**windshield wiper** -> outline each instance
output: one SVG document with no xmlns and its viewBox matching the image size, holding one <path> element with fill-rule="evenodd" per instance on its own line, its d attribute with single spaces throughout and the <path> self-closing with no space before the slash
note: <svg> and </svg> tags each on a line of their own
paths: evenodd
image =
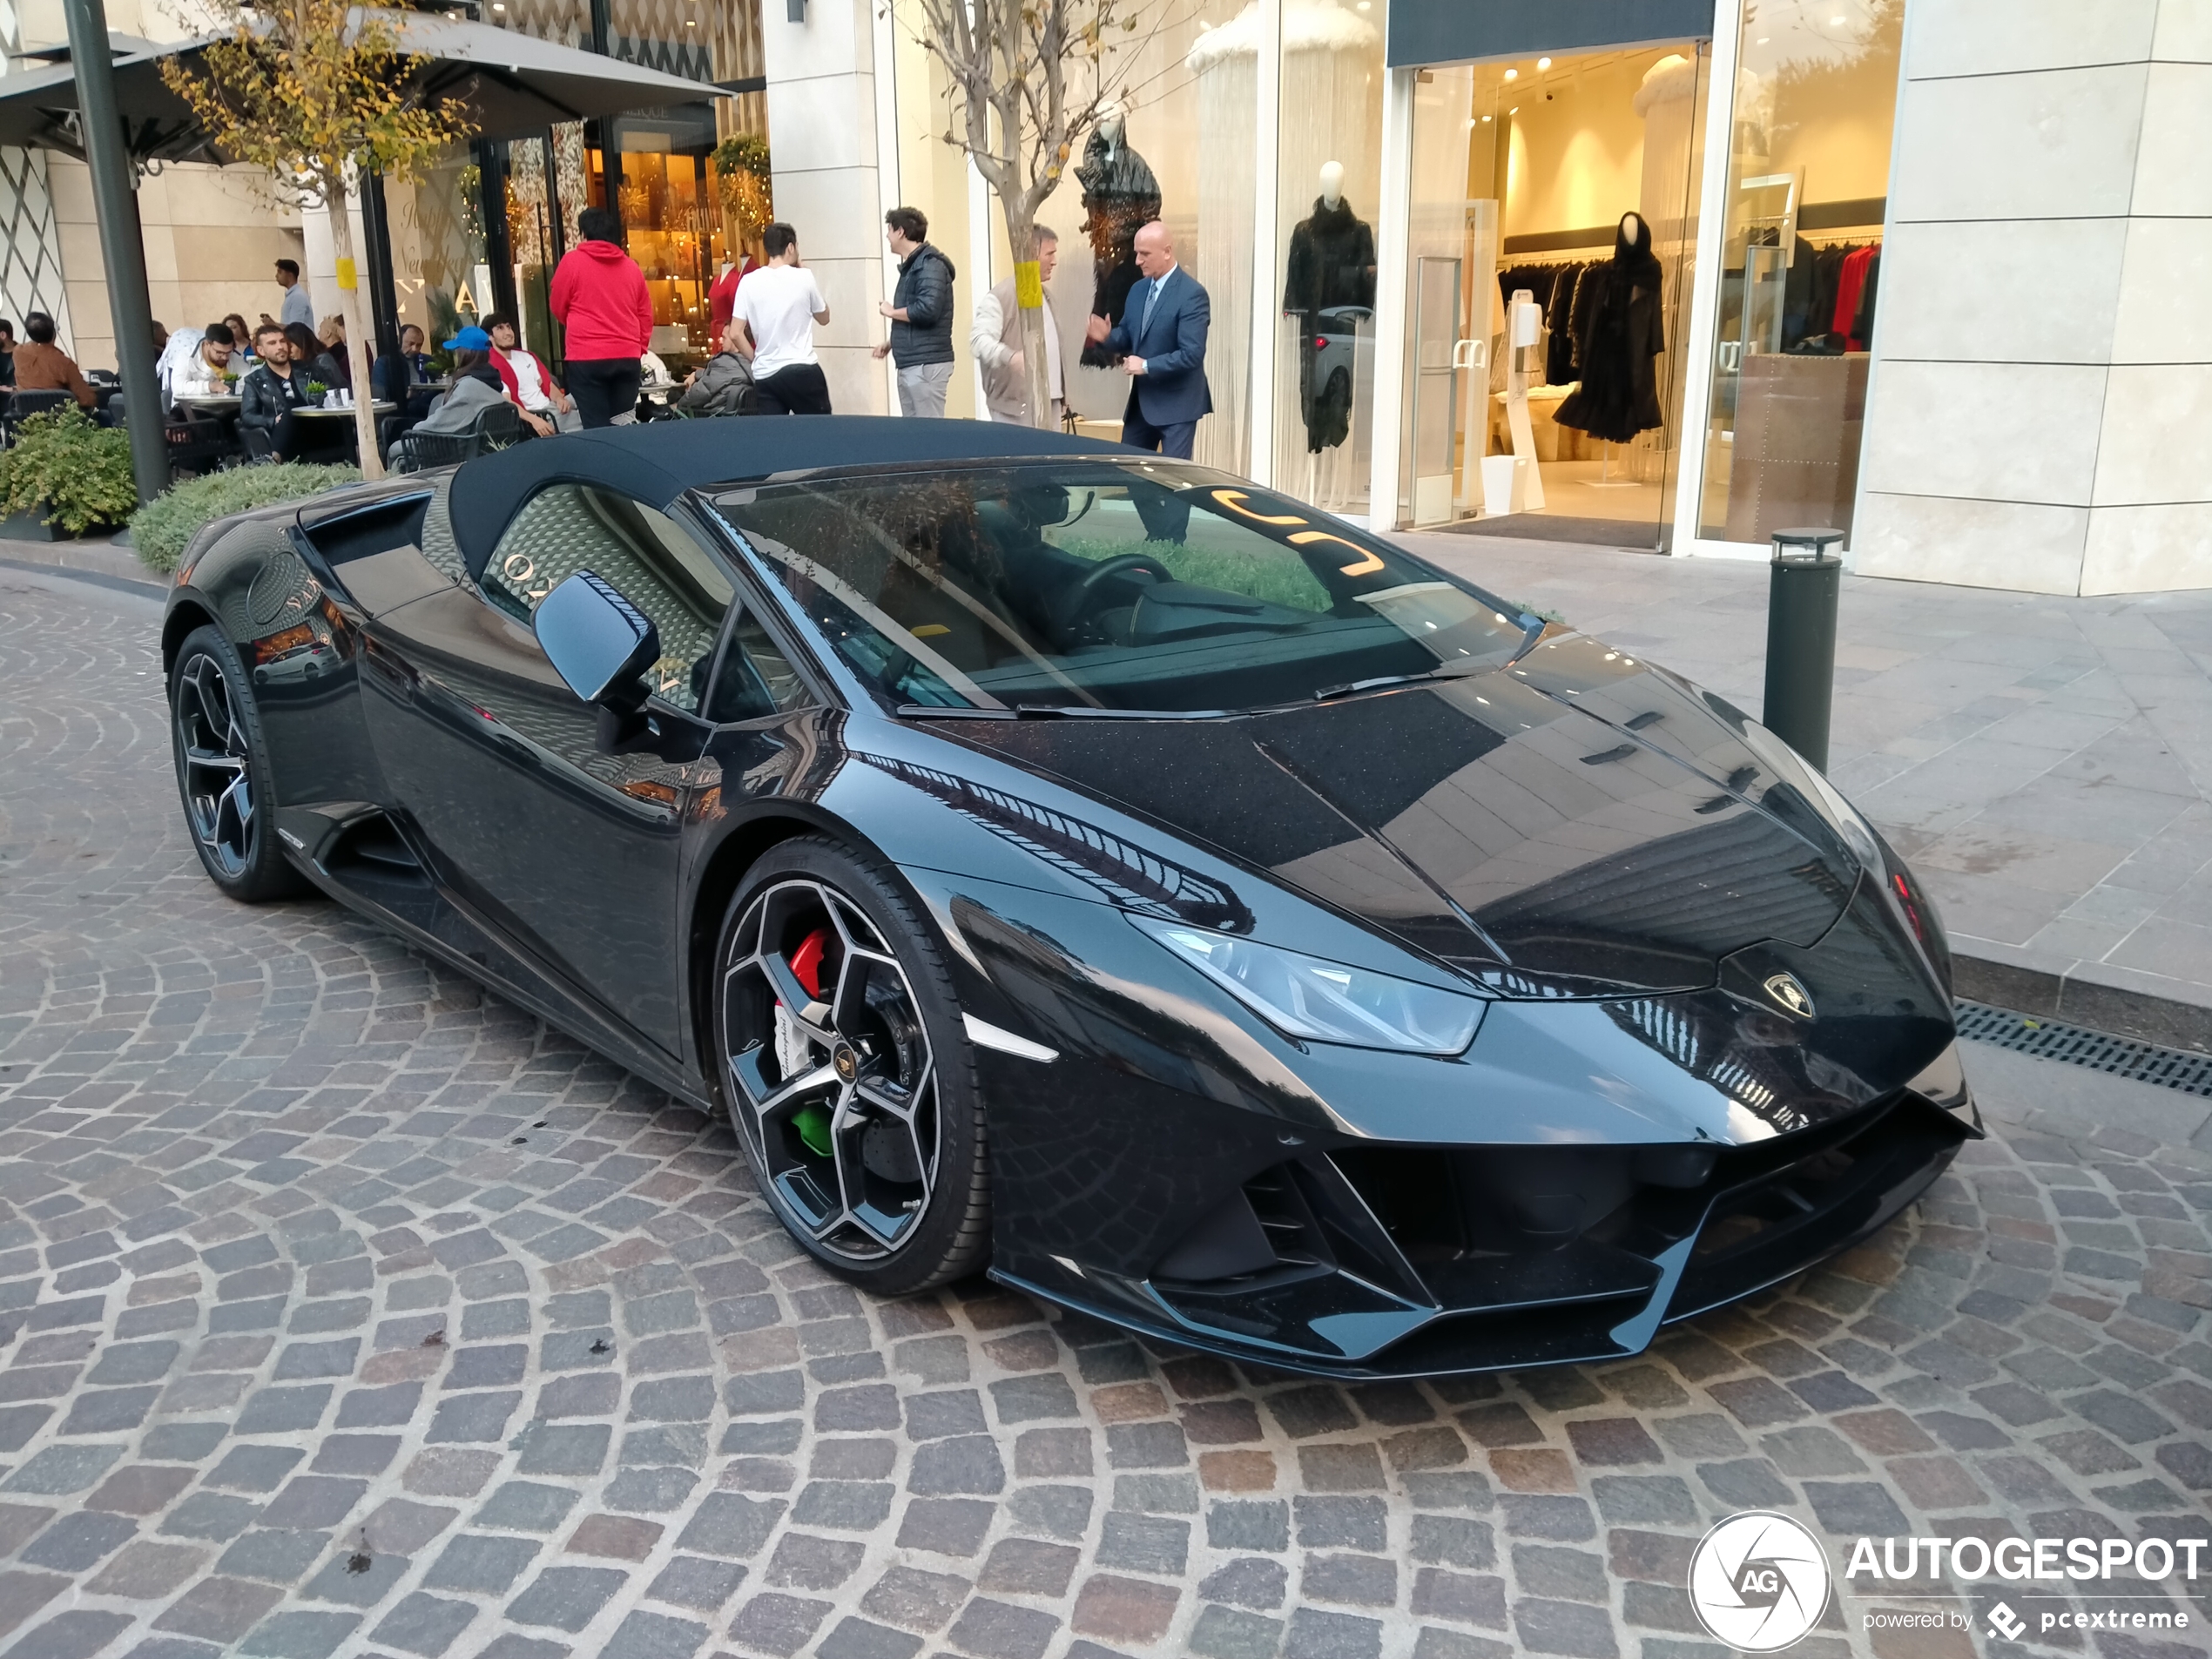
<svg viewBox="0 0 2212 1659">
<path fill-rule="evenodd" d="M 1456 678 L 1507 667 L 1519 661 L 1541 637 L 1547 624 L 1542 619 L 1525 613 L 1519 617 L 1524 631 L 1522 641 L 1511 656 L 1501 662 L 1485 658 L 1467 658 L 1442 663 L 1431 669 L 1415 673 L 1377 677 L 1318 688 L 1312 694 L 1312 701 L 1320 702 L 1379 689 Z"/>
<path fill-rule="evenodd" d="M 1414 673 L 1382 676 L 1318 688 L 1312 694 L 1312 700 L 1318 702 L 1379 689 L 1467 677 L 1476 672 L 1495 669 L 1499 664 L 1482 659 L 1467 658 L 1440 664 L 1432 669 Z"/>
<path fill-rule="evenodd" d="M 1020 704 L 1008 707 L 943 706 L 904 704 L 894 711 L 900 718 L 943 718 L 960 719 L 1052 719 L 1180 720 L 1227 718 L 1230 710 L 1171 711 L 1069 705 Z"/>
</svg>

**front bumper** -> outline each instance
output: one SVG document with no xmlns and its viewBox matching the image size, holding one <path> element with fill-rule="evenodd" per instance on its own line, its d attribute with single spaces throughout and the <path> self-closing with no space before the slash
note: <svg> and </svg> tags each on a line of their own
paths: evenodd
<svg viewBox="0 0 2212 1659">
<path fill-rule="evenodd" d="M 1925 1077 L 1858 1110 L 1794 1134 L 1732 1148 L 1362 1146 L 1288 1158 L 1246 1181 L 1146 1278 L 1128 1278 L 1060 1258 L 995 1275 L 1007 1283 L 1178 1344 L 1288 1370 L 1359 1379 L 1441 1374 L 1620 1359 L 1642 1351 L 1662 1327 L 1777 1285 L 1875 1233 L 1923 1193 L 1979 1127 L 1968 1094 Z M 1599 1220 L 1585 1228 L 1546 1210 L 1546 1193 L 1580 1193 Z"/>
</svg>

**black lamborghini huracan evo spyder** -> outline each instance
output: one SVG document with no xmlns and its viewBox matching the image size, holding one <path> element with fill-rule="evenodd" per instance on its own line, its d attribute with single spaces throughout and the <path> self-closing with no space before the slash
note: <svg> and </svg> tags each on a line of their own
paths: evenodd
<svg viewBox="0 0 2212 1659">
<path fill-rule="evenodd" d="M 1959 1065 L 1942 927 L 1912 872 L 1816 771 L 1737 708 L 1616 649 L 1520 610 L 1342 522 L 1202 467 L 1000 424 L 816 418 L 674 423 L 576 435 L 212 524 L 193 543 L 168 605 L 163 638 L 183 805 L 207 874 L 242 900 L 318 887 L 678 1096 L 728 1116 L 779 1218 L 823 1265 L 875 1291 L 907 1292 L 975 1271 L 1170 1341 L 1293 1370 L 1371 1378 L 1607 1359 L 1642 1350 L 1662 1326 L 1783 1280 L 1879 1228 L 1928 1186 L 1979 1123 Z"/>
</svg>

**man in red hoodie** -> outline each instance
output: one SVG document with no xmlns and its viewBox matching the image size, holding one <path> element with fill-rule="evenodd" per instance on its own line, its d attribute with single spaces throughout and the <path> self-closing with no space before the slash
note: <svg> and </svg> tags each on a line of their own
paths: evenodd
<svg viewBox="0 0 2212 1659">
<path fill-rule="evenodd" d="M 589 208 L 578 215 L 581 240 L 557 265 L 550 289 L 550 308 L 565 329 L 564 350 L 567 385 L 587 429 L 633 421 L 642 378 L 640 358 L 649 345 L 654 320 L 649 293 L 640 268 L 619 246 L 620 224 L 615 214 L 605 208 Z"/>
</svg>

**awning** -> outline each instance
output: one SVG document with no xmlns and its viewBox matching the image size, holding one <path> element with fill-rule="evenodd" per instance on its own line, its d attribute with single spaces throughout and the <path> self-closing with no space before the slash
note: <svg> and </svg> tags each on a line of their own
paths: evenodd
<svg viewBox="0 0 2212 1659">
<path fill-rule="evenodd" d="M 418 13 L 384 12 L 401 51 L 415 57 L 415 83 L 427 94 L 460 104 L 474 116 L 482 138 L 526 138 L 553 124 L 660 108 L 719 96 L 719 88 L 483 24 Z M 212 36 L 158 45 L 137 37 L 111 34 L 116 94 L 133 160 L 224 162 L 212 149 L 190 108 L 163 80 L 159 66 L 170 57 L 190 62 L 201 57 Z M 59 59 L 56 67 L 0 78 L 0 145 L 44 148 L 82 158 L 75 77 L 64 48 L 37 54 Z"/>
</svg>

